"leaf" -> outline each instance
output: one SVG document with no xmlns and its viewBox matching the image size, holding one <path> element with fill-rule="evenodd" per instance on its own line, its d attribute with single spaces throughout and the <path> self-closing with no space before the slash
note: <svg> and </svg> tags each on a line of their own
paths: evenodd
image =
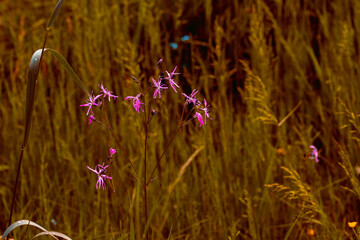
<svg viewBox="0 0 360 240">
<path fill-rule="evenodd" d="M 53 234 L 49 233 L 46 229 L 35 223 L 29 220 L 19 220 L 12 224 L 7 228 L 2 236 L 1 240 L 5 239 L 9 233 L 15 229 L 16 228 L 20 226 L 26 225 L 30 225 L 34 227 L 36 227 L 40 229 L 44 232 L 46 232 L 51 236 L 56 239 L 57 239 Z"/>
<path fill-rule="evenodd" d="M 51 235 L 63 238 L 64 239 L 71 240 L 73 240 L 66 235 L 58 232 L 53 231 L 49 231 L 47 232 L 43 232 L 39 233 L 32 238 L 33 239 L 43 235 Z"/>
<path fill-rule="evenodd" d="M 46 29 L 49 31 L 57 16 L 64 1 L 65 0 L 59 0 L 55 7 L 51 16 L 47 24 Z"/>
<path fill-rule="evenodd" d="M 25 119 L 25 131 L 23 144 L 22 148 L 23 147 L 24 149 L 27 143 L 30 130 L 30 128 L 35 96 L 35 88 L 37 80 L 38 70 L 42 49 L 38 49 L 32 56 L 28 72 L 27 94 L 26 100 Z"/>
<path fill-rule="evenodd" d="M 25 116 L 25 132 L 23 144 L 23 149 L 27 145 L 31 124 L 33 109 L 35 98 L 35 89 L 37 81 L 38 70 L 42 49 L 38 49 L 33 55 L 30 62 L 30 66 L 28 72 L 27 95 L 26 103 Z M 59 53 L 52 49 L 46 48 L 45 47 L 44 52 L 48 51 L 53 54 L 63 66 L 73 79 L 78 86 L 88 95 L 90 95 L 88 90 L 79 78 L 75 72 L 63 56 Z"/>
<path fill-rule="evenodd" d="M 204 146 L 201 146 L 193 153 L 183 165 L 180 169 L 178 175 L 173 183 L 169 185 L 168 190 L 168 194 L 171 194 L 174 188 L 181 179 L 184 174 L 186 169 L 195 158 L 200 152 L 202 149 L 203 151 Z"/>
<path fill-rule="evenodd" d="M 70 75 L 78 86 L 89 96 L 90 96 L 89 92 L 78 76 L 66 60 L 61 54 L 54 50 L 49 48 L 46 48 L 45 51 L 48 51 L 52 53 L 58 60 L 63 66 L 65 69 Z"/>
<path fill-rule="evenodd" d="M 304 209 L 302 208 L 300 213 L 299 213 L 297 217 L 290 227 L 290 228 L 286 234 L 285 238 L 283 239 L 286 240 L 289 238 L 292 231 L 294 227 L 298 221 L 300 217 L 301 216 Z"/>
</svg>

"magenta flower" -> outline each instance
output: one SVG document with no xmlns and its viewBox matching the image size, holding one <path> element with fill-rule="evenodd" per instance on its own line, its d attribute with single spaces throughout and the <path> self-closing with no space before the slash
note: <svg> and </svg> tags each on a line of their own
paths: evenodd
<svg viewBox="0 0 360 240">
<path fill-rule="evenodd" d="M 140 108 L 144 113 L 144 110 L 143 110 L 141 105 L 145 103 L 141 103 L 139 99 L 139 98 L 141 95 L 141 93 L 139 93 L 136 97 L 130 96 L 126 97 L 125 100 L 130 100 L 132 99 L 133 101 L 133 105 L 136 111 L 139 113 Z"/>
<path fill-rule="evenodd" d="M 205 114 L 204 120 L 204 124 L 206 124 L 206 119 L 208 118 L 212 120 L 212 118 L 210 118 L 209 113 L 210 109 L 209 108 L 208 109 L 209 105 L 207 105 L 207 102 L 205 98 L 204 101 L 204 108 L 198 108 L 203 111 L 204 111 L 204 116 Z"/>
<path fill-rule="evenodd" d="M 161 83 L 161 79 L 159 76 L 159 81 L 157 82 L 153 79 L 152 78 L 154 86 L 156 89 L 153 95 L 153 98 L 156 99 L 158 93 L 159 98 L 161 98 L 161 93 L 163 90 L 168 88 L 165 84 Z"/>
<path fill-rule="evenodd" d="M 164 78 L 169 80 L 170 87 L 171 86 L 175 92 L 177 92 L 177 91 L 175 87 L 179 88 L 179 87 L 172 77 L 175 75 L 179 74 L 181 73 L 175 73 L 175 72 L 177 68 L 177 66 L 175 66 L 174 70 L 170 73 L 166 71 L 166 72 L 168 75 L 168 77 Z"/>
<path fill-rule="evenodd" d="M 194 89 L 190 95 L 191 96 L 188 96 L 184 93 L 181 94 L 184 95 L 186 98 L 186 102 L 185 102 L 186 104 L 193 103 L 194 105 L 198 105 L 199 103 L 199 102 L 195 97 L 195 96 L 198 92 L 198 90 Z"/>
<path fill-rule="evenodd" d="M 91 95 L 90 95 L 88 100 L 86 100 L 87 103 L 79 106 L 82 106 L 80 107 L 87 106 L 89 107 L 86 115 L 88 115 L 90 110 L 91 110 L 92 114 L 94 114 L 92 108 L 92 106 L 99 106 L 101 105 L 101 101 L 100 103 L 96 103 L 96 100 L 102 95 L 98 95 L 95 97 L 93 96 L 93 92 L 92 91 Z"/>
<path fill-rule="evenodd" d="M 116 153 L 116 149 L 110 148 L 110 157 L 108 158 L 112 158 L 115 153 Z"/>
<path fill-rule="evenodd" d="M 108 100 L 110 101 L 110 97 L 113 97 L 115 101 L 116 98 L 118 98 L 118 96 L 112 94 L 112 92 L 111 92 L 101 84 L 101 85 L 98 86 L 100 87 L 102 92 L 103 92 L 103 97 L 106 98 L 104 97 L 108 96 Z"/>
<path fill-rule="evenodd" d="M 197 112 L 196 112 L 194 116 L 195 119 L 196 117 L 199 122 L 200 124 L 200 128 L 203 124 L 204 126 L 203 118 L 201 114 Z"/>
<path fill-rule="evenodd" d="M 88 124 L 90 124 L 94 121 L 96 121 L 96 118 L 92 115 L 90 115 L 88 119 Z"/>
<path fill-rule="evenodd" d="M 177 75 L 181 73 L 175 73 L 175 72 L 177 68 L 177 67 L 176 65 L 174 69 L 171 73 L 170 75 L 167 71 L 166 71 L 168 74 L 170 78 L 174 75 Z"/>
<path fill-rule="evenodd" d="M 112 179 L 112 178 L 106 175 L 106 168 L 110 166 L 108 165 L 104 166 L 105 163 L 102 164 L 104 165 L 99 165 L 99 164 L 94 168 L 96 169 L 91 169 L 88 165 L 87 168 L 92 171 L 96 174 L 98 175 L 98 179 L 96 185 L 96 189 L 98 189 L 102 187 L 105 191 L 106 187 L 106 185 L 105 183 L 106 179 Z"/>
<path fill-rule="evenodd" d="M 312 159 L 316 159 L 314 160 L 318 163 L 319 162 L 318 155 L 318 151 L 316 147 L 312 145 L 309 147 L 313 149 L 312 153 L 311 153 L 309 158 Z"/>
</svg>

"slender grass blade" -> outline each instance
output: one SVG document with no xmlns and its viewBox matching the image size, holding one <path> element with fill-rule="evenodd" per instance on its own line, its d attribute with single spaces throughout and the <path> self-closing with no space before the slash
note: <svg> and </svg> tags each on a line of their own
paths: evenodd
<svg viewBox="0 0 360 240">
<path fill-rule="evenodd" d="M 286 240 L 289 238 L 292 231 L 294 227 L 298 221 L 301 215 L 302 215 L 303 209 L 301 211 L 295 220 L 292 224 L 290 228 L 286 234 L 285 238 L 283 239 Z"/>
<path fill-rule="evenodd" d="M 37 79 L 37 73 L 39 65 L 42 49 L 38 49 L 33 55 L 31 59 L 28 74 L 27 94 L 25 114 L 25 132 L 23 144 L 24 149 L 27 144 L 31 126 L 31 122 L 35 97 L 35 91 Z M 85 86 L 72 68 L 63 56 L 59 53 L 52 49 L 46 48 L 45 47 L 44 52 L 49 51 L 52 55 L 56 57 L 58 61 L 62 64 L 65 69 L 70 75 L 78 86 L 88 95 L 90 95 L 89 92 Z"/>
<path fill-rule="evenodd" d="M 49 231 L 47 232 L 43 232 L 39 233 L 32 238 L 33 239 L 34 239 L 40 236 L 47 235 L 51 235 L 63 238 L 64 239 L 71 240 L 73 240 L 66 235 L 58 232 L 53 231 Z"/>
<path fill-rule="evenodd" d="M 23 148 L 27 145 L 31 124 L 32 115 L 35 97 L 35 90 L 37 78 L 37 73 L 39 65 L 42 49 L 38 49 L 32 56 L 28 72 L 27 94 L 26 100 L 25 117 L 25 131 L 23 144 Z"/>
<path fill-rule="evenodd" d="M 56 239 L 57 239 L 53 234 L 49 233 L 46 229 L 35 223 L 29 220 L 19 220 L 12 224 L 7 228 L 2 236 L 1 240 L 5 239 L 9 233 L 15 229 L 16 228 L 20 226 L 26 225 L 30 225 L 34 227 L 38 228 L 44 232 L 46 232 L 51 236 Z"/>
<path fill-rule="evenodd" d="M 75 72 L 66 60 L 61 54 L 54 50 L 49 48 L 46 48 L 45 51 L 48 51 L 54 55 L 57 59 L 63 66 L 67 72 L 68 72 L 75 82 L 86 94 L 90 96 L 90 94 L 89 92 L 83 83 Z"/>
<path fill-rule="evenodd" d="M 64 1 L 65 0 L 59 0 L 55 7 L 51 16 L 47 24 L 46 29 L 49 30 L 50 30 L 50 29 L 54 22 L 57 16 Z"/>
</svg>

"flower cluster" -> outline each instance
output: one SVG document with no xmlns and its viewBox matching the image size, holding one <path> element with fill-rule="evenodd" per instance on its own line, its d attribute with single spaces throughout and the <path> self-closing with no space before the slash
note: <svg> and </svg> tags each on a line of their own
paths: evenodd
<svg viewBox="0 0 360 240">
<path fill-rule="evenodd" d="M 93 91 L 90 95 L 88 100 L 86 100 L 87 103 L 79 106 L 82 106 L 80 107 L 87 106 L 89 107 L 86 115 L 88 115 L 91 110 L 92 114 L 94 114 L 92 108 L 94 106 L 99 106 L 103 103 L 101 102 L 97 102 L 97 100 L 100 96 L 101 98 L 101 94 L 94 97 L 93 93 Z"/>
<path fill-rule="evenodd" d="M 93 94 L 93 90 L 91 93 L 88 100 L 86 100 L 86 104 L 83 104 L 79 106 L 83 107 L 87 106 L 88 108 L 87 114 L 85 115 L 88 115 L 91 110 L 92 115 L 89 116 L 88 120 L 88 124 L 90 124 L 94 121 L 96 121 L 92 107 L 94 106 L 99 107 L 102 103 L 103 102 L 99 100 L 100 97 L 104 98 L 108 98 L 109 102 L 113 96 L 114 100 L 119 97 L 117 96 L 112 94 L 112 92 L 110 91 L 101 84 L 99 86 L 101 90 L 102 94 L 101 94 L 94 96 Z"/>
<path fill-rule="evenodd" d="M 210 110 L 210 106 L 204 98 L 203 104 L 197 97 L 198 90 L 194 89 L 190 94 L 181 93 L 185 98 L 184 106 L 187 105 L 192 107 L 188 115 L 192 114 L 192 118 L 186 122 L 194 119 L 198 121 L 201 127 L 207 123 L 207 119 L 212 119 L 209 114 Z M 160 74 L 157 81 L 152 77 L 152 82 L 154 90 L 152 95 L 152 99 L 161 98 L 163 92 L 171 87 L 175 93 L 178 93 L 180 87 L 175 80 L 175 76 L 181 74 L 176 72 L 177 68 L 176 66 L 170 73 L 166 71 Z M 95 96 L 92 91 L 85 103 L 79 106 L 88 108 L 86 116 L 91 112 L 90 116 L 88 118 L 88 124 L 90 124 L 94 121 L 101 123 L 97 120 L 93 111 L 93 107 L 99 107 L 103 104 L 104 98 L 111 102 L 111 98 L 115 99 L 119 98 L 101 84 L 99 86 L 100 90 L 100 94 Z M 96 185 L 96 189 L 102 188 L 106 190 L 106 179 L 113 179 L 105 173 L 110 165 L 101 164 L 103 165 L 97 164 L 94 169 L 87 166 L 87 168 L 96 174 L 98 178 Z M 140 114 L 140 110 L 144 112 L 143 106 L 144 104 L 141 100 L 145 93 L 141 92 L 134 96 L 128 96 L 123 99 L 132 101 L 132 104 L 136 111 Z M 111 166 L 113 155 L 116 153 L 116 149 L 110 148 L 110 154 L 108 158 Z M 157 112 L 153 108 L 151 112 L 151 118 Z M 162 63 L 162 59 L 157 62 L 156 68 Z M 134 80 L 139 86 L 140 84 L 135 77 L 133 77 Z M 317 159 L 317 153 L 314 152 L 314 158 Z M 150 117 L 147 121 L 151 121 Z M 165 84 L 168 83 L 168 86 Z"/>
<path fill-rule="evenodd" d="M 138 99 L 140 98 L 142 94 L 140 92 L 136 97 L 132 96 L 129 96 L 124 99 L 127 100 L 131 100 L 132 98 L 133 102 L 133 105 L 135 109 L 139 114 L 140 110 L 139 112 L 140 108 L 144 113 L 144 110 L 143 110 L 141 105 L 145 104 L 143 103 Z"/>
<path fill-rule="evenodd" d="M 98 189 L 102 187 L 105 191 L 106 187 L 106 185 L 105 183 L 106 179 L 112 179 L 112 178 L 106 175 L 106 168 L 110 167 L 108 166 L 110 165 L 106 165 L 106 167 L 104 162 L 102 165 L 98 164 L 95 168 L 96 169 L 91 169 L 88 165 L 87 168 L 96 174 L 97 174 L 98 178 L 96 185 L 96 189 Z"/>
<path fill-rule="evenodd" d="M 153 95 L 153 98 L 156 99 L 157 95 L 160 99 L 161 97 L 161 92 L 168 88 L 169 87 L 165 87 L 167 86 L 161 82 L 162 80 L 162 79 L 159 75 L 159 80 L 157 81 L 156 82 L 153 78 L 152 80 L 155 88 L 156 88 Z"/>
<path fill-rule="evenodd" d="M 97 174 L 98 178 L 96 185 L 96 189 L 98 189 L 102 187 L 105 191 L 106 187 L 106 185 L 105 183 L 106 179 L 112 179 L 112 178 L 106 175 L 107 168 L 110 166 L 105 164 L 104 162 L 101 166 L 99 163 L 96 167 L 95 165 L 95 169 L 93 169 L 88 166 L 86 167 L 90 170 L 96 174 Z M 110 156 L 107 158 L 111 159 L 116 152 L 116 149 L 110 148 Z"/>
<path fill-rule="evenodd" d="M 112 92 L 110 91 L 101 84 L 99 86 L 103 94 L 104 99 L 106 97 L 108 97 L 108 101 L 112 100 L 109 98 L 113 97 L 115 101 L 116 98 L 118 98 L 118 96 L 112 94 Z"/>
<path fill-rule="evenodd" d="M 207 120 L 207 118 L 211 119 L 212 121 L 212 119 L 209 114 L 210 108 L 209 110 L 210 105 L 208 105 L 206 99 L 204 99 L 204 108 L 200 108 L 199 106 L 199 110 L 203 111 L 204 112 L 203 123 L 199 120 L 201 126 L 202 123 L 202 125 L 206 124 Z M 200 115 L 202 114 L 197 113 Z"/>
<path fill-rule="evenodd" d="M 199 92 L 195 88 L 190 95 L 183 93 L 181 94 L 186 98 L 185 105 L 193 104 L 197 110 L 193 116 L 193 119 L 197 119 L 201 126 L 205 125 L 208 119 L 212 119 L 209 114 L 210 110 L 208 105 L 206 99 L 204 99 L 203 107 L 201 108 L 202 103 L 194 96 Z M 165 83 L 167 81 L 176 94 L 177 93 L 179 86 L 173 77 L 181 73 L 176 73 L 177 66 L 176 65 L 172 72 L 165 71 L 168 77 L 163 77 L 163 74 L 159 75 L 158 80 L 152 79 L 153 86 L 154 88 L 153 99 L 160 98 L 162 93 L 168 88 Z M 140 110 L 144 112 L 142 106 L 144 104 L 140 99 L 143 94 L 140 93 L 135 96 L 129 96 L 125 97 L 125 100 L 133 100 L 133 106 L 138 113 L 140 113 Z M 157 64 L 156 66 L 157 68 L 162 61 L 162 58 Z M 203 111 L 203 114 L 200 112 Z"/>
</svg>

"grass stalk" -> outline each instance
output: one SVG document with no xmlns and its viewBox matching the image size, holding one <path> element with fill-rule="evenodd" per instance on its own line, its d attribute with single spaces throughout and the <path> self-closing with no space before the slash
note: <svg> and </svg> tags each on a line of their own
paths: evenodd
<svg viewBox="0 0 360 240">
<path fill-rule="evenodd" d="M 150 114 L 148 118 L 147 119 L 146 108 L 145 106 L 144 120 L 145 136 L 144 142 L 145 140 L 144 147 L 144 178 L 143 182 L 144 198 L 145 216 L 145 223 L 144 227 L 147 223 L 148 219 L 148 208 L 147 189 L 147 166 L 147 150 L 148 132 L 148 127 L 150 116 Z M 146 238 L 147 240 L 149 239 L 149 235 L 148 232 L 150 231 L 146 231 Z M 153 101 L 150 101 L 149 104 L 149 113 L 151 112 L 150 108 L 151 106 L 151 102 Z"/>
<path fill-rule="evenodd" d="M 10 211 L 9 221 L 8 222 L 8 226 L 10 226 L 12 221 L 12 216 L 15 203 L 15 198 L 17 190 L 18 180 L 19 182 L 20 171 L 22 163 L 24 150 L 25 150 L 27 143 L 26 131 L 28 131 L 31 129 L 25 129 L 24 139 L 20 153 L 19 161 L 17 169 L 17 171 L 14 188 L 13 189 L 13 193 Z M 44 51 L 47 38 L 48 34 L 48 31 L 46 31 L 46 34 L 44 40 L 41 54 L 37 70 L 36 78 L 37 78 L 39 73 L 41 61 L 43 56 Z M 6 238 L 9 239 L 9 236 Z M 31 128 L 30 125 L 29 128 Z"/>
</svg>

